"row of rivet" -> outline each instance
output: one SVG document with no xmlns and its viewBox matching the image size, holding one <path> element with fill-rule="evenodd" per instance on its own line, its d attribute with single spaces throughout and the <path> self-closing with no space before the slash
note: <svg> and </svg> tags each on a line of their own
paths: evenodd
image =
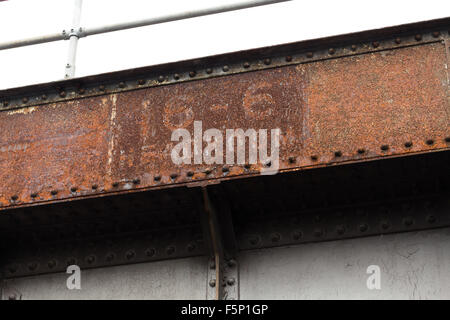
<svg viewBox="0 0 450 320">
<path fill-rule="evenodd" d="M 380 146 L 380 150 L 384 152 L 387 152 L 390 148 L 389 144 L 384 144 Z M 404 148 L 408 149 L 412 148 L 413 144 L 413 142 L 412 141 L 408 141 L 404 143 Z M 368 152 L 365 148 L 359 148 L 356 150 L 357 154 L 362 155 Z M 428 139 L 424 142 L 429 146 L 433 146 L 436 140 L 432 139 Z M 343 156 L 343 153 L 340 151 L 335 151 L 334 154 L 334 158 L 339 158 Z M 290 164 L 291 163 L 292 164 L 296 162 L 296 157 L 292 156 L 288 158 Z M 310 157 L 312 161 L 317 161 L 319 156 L 315 155 L 311 155 L 311 157 Z M 450 143 L 450 136 L 443 139 L 446 143 Z"/>
<path fill-rule="evenodd" d="M 60 89 L 56 94 L 54 99 L 50 99 L 48 94 L 43 94 L 35 98 L 24 97 L 13 107 L 9 101 L 4 101 L 0 104 L 6 109 L 22 107 L 46 103 L 56 101 L 60 101 L 87 96 L 103 94 L 109 92 L 114 93 L 116 88 L 120 91 L 131 90 L 142 87 L 151 87 L 157 85 L 189 80 L 198 77 L 201 73 L 202 77 L 218 76 L 231 73 L 238 73 L 246 71 L 253 71 L 266 68 L 272 66 L 273 62 L 276 58 L 264 58 L 261 62 L 257 61 L 252 63 L 247 61 L 238 65 L 223 65 L 222 67 L 214 68 L 209 67 L 203 70 L 194 70 L 184 73 L 175 73 L 172 75 L 160 75 L 153 79 L 139 79 L 135 81 L 136 85 L 131 84 L 130 81 L 120 81 L 114 86 L 110 86 L 100 85 L 95 88 L 88 89 L 81 87 L 75 89 L 70 97 L 65 89 Z M 276 66 L 293 64 L 311 61 L 319 55 L 319 58 L 325 58 L 319 49 L 317 52 L 309 51 L 294 55 L 288 55 L 283 58 L 284 62 L 276 63 Z M 374 41 L 369 44 L 362 44 L 359 46 L 354 44 L 349 46 L 349 53 L 356 54 L 358 50 L 362 53 L 373 50 L 381 50 L 380 46 L 384 43 L 389 44 L 391 40 Z M 407 36 L 403 39 L 397 36 L 393 42 L 398 46 L 408 41 L 410 37 Z M 326 50 L 326 55 L 330 56 L 337 56 L 339 49 L 333 47 Z M 435 31 L 430 33 L 430 40 L 439 38 L 441 35 L 441 31 Z M 413 37 L 416 43 L 423 41 L 423 34 L 417 34 Z M 344 47 L 340 49 L 346 51 L 348 47 Z M 346 56 L 346 52 L 342 52 L 342 56 Z"/>
<path fill-rule="evenodd" d="M 179 173 L 173 173 L 168 175 L 173 183 L 179 178 Z M 227 166 L 223 166 L 221 169 L 223 175 L 227 175 L 231 169 Z M 152 178 L 157 183 L 161 182 L 163 176 L 157 174 Z M 386 152 L 389 150 L 390 146 L 386 144 L 380 146 L 380 151 Z M 248 163 L 243 165 L 244 169 L 249 173 L 251 173 L 252 166 Z M 408 141 L 404 143 L 404 148 L 410 149 L 413 145 L 413 141 Z M 202 171 L 207 177 L 214 171 L 210 168 L 207 168 Z M 343 157 L 343 153 L 340 151 L 336 151 L 333 153 L 335 158 L 339 158 Z M 290 164 L 296 164 L 296 157 L 294 156 L 287 157 Z M 16 194 L 11 197 L 11 203 L 16 204 L 19 198 Z M 356 152 L 360 155 L 367 153 L 367 150 L 363 148 L 359 148 Z M 77 187 L 71 187 L 70 191 L 74 196 L 78 195 L 77 193 L 78 189 Z M 187 178 L 191 178 L 195 175 L 195 171 L 187 171 L 186 176 Z M 434 145 L 435 141 L 434 139 L 428 139 L 424 142 L 430 146 Z M 311 161 L 316 162 L 320 158 L 316 155 L 311 155 L 310 157 Z M 113 190 L 119 188 L 120 184 L 119 182 L 113 182 L 112 185 Z M 140 179 L 133 179 L 132 184 L 137 186 L 141 183 Z M 98 192 L 98 185 L 94 184 L 91 188 L 93 192 Z M 36 200 L 38 193 L 32 193 L 30 196 L 32 200 Z M 50 191 L 51 196 L 56 196 L 58 193 L 57 189 Z M 443 139 L 446 143 L 450 143 L 450 136 Z M 269 161 L 264 164 L 265 167 L 271 167 L 271 162 Z"/>
<path fill-rule="evenodd" d="M 257 246 L 261 244 L 263 237 L 256 234 L 254 234 L 247 237 L 248 243 L 252 246 Z M 305 235 L 302 230 L 296 230 L 291 233 L 290 239 L 294 241 L 299 241 L 303 239 Z M 339 236 L 344 236 L 349 230 L 344 224 L 340 224 L 335 227 L 335 234 Z M 275 243 L 281 242 L 283 238 L 281 233 L 277 232 L 272 232 L 269 236 L 270 242 Z M 382 220 L 379 225 L 381 232 L 387 232 L 391 227 L 391 223 L 387 220 Z M 413 227 L 415 223 L 414 217 L 403 217 L 402 222 L 405 227 Z M 315 228 L 311 234 L 316 238 L 322 238 L 326 233 L 323 228 Z M 369 224 L 364 222 L 357 227 L 360 234 L 364 234 L 365 232 L 369 231 Z M 432 214 L 426 215 L 425 221 L 431 225 L 437 222 L 436 216 Z"/>
<path fill-rule="evenodd" d="M 155 247 L 151 247 L 143 251 L 145 259 L 148 258 L 155 258 L 160 255 L 158 255 L 158 251 Z M 127 250 L 124 255 L 124 258 L 128 261 L 138 260 L 138 253 L 133 249 Z M 117 260 L 117 255 L 113 252 L 108 252 L 104 257 L 104 261 L 101 263 L 112 263 Z M 98 260 L 96 255 L 91 254 L 86 256 L 84 260 L 87 265 L 93 265 L 97 262 L 100 263 Z M 38 271 L 40 263 L 34 261 L 27 264 L 28 271 L 34 272 Z M 169 246 L 165 248 L 166 256 L 173 256 L 176 252 L 176 246 Z M 49 270 L 55 269 L 58 265 L 57 259 L 51 259 L 47 262 L 47 266 Z M 19 264 L 10 264 L 7 268 L 10 274 L 15 274 L 19 269 Z M 66 260 L 66 266 L 79 264 L 79 260 L 73 257 L 71 257 Z M 189 243 L 186 247 L 186 252 L 193 253 L 198 247 L 193 243 Z"/>
</svg>

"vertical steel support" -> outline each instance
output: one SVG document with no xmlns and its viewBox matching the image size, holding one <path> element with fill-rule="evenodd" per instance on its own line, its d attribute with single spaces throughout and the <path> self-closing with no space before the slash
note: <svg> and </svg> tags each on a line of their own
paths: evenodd
<svg viewBox="0 0 450 320">
<path fill-rule="evenodd" d="M 69 34 L 69 45 L 68 58 L 67 63 L 65 67 L 65 78 L 70 78 L 74 77 L 75 73 L 75 67 L 77 50 L 78 38 L 79 40 L 81 30 L 80 25 L 81 14 L 82 0 L 75 0 L 74 12 L 72 24 L 72 27 Z"/>
<path fill-rule="evenodd" d="M 239 270 L 236 258 L 236 249 L 235 251 L 236 242 L 231 220 L 231 215 L 228 210 L 221 210 L 220 215 L 215 207 L 206 187 L 202 187 L 202 193 L 204 204 L 204 214 L 205 238 L 210 240 L 212 253 L 211 251 L 212 258 L 208 270 L 207 299 L 224 300 L 239 300 Z"/>
</svg>

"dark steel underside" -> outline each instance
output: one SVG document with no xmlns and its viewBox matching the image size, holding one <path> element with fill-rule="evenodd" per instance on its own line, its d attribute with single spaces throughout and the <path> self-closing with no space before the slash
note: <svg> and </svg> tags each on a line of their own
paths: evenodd
<svg viewBox="0 0 450 320">
<path fill-rule="evenodd" d="M 225 252 L 232 252 L 236 242 L 238 251 L 313 242 L 444 227 L 450 225 L 450 152 L 445 151 L 421 155 L 309 170 L 229 181 L 207 187 L 210 200 L 216 211 L 221 228 L 230 221 L 223 221 L 223 217 L 231 217 L 231 226 L 227 226 L 223 236 Z M 5 278 L 64 271 L 68 264 L 78 264 L 83 269 L 193 256 L 210 255 L 212 250 L 202 224 L 205 212 L 201 187 L 188 188 L 184 187 L 120 195 L 5 211 L 0 217 L 1 266 Z"/>
</svg>

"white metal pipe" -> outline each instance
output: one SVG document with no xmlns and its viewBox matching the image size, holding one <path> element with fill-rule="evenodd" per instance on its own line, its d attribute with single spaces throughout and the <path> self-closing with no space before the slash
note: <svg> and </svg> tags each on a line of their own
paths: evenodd
<svg viewBox="0 0 450 320">
<path fill-rule="evenodd" d="M 208 15 L 237 10 L 276 3 L 291 1 L 292 0 L 247 0 L 234 3 L 192 11 L 185 12 L 158 17 L 141 20 L 133 22 L 129 22 L 109 25 L 107 26 L 96 27 L 81 31 L 75 30 L 79 37 L 104 33 L 128 29 L 145 26 L 168 22 Z M 59 34 L 46 35 L 28 39 L 18 40 L 10 42 L 0 43 L 0 50 L 8 49 L 43 43 L 51 42 L 61 40 L 67 40 L 71 38 L 68 33 L 63 32 Z"/>
<path fill-rule="evenodd" d="M 75 67 L 77 47 L 79 36 L 78 32 L 80 27 L 81 12 L 82 0 L 75 0 L 74 12 L 73 16 L 72 27 L 71 31 L 69 35 L 69 47 L 68 58 L 65 69 L 65 78 L 70 78 L 74 77 L 75 73 Z"/>
<path fill-rule="evenodd" d="M 145 26 L 186 19 L 219 13 L 232 11 L 265 5 L 289 1 L 292 0 L 247 0 L 245 1 L 241 1 L 236 3 L 226 4 L 219 6 L 211 7 L 193 11 L 182 12 L 159 17 L 150 18 L 136 21 L 108 25 L 99 27 L 89 28 L 82 31 L 82 36 L 87 36 L 128 29 Z"/>
<path fill-rule="evenodd" d="M 60 40 L 63 40 L 67 38 L 67 36 L 65 33 L 61 32 L 61 33 L 45 35 L 21 40 L 17 40 L 9 42 L 1 43 L 0 44 L 0 50 L 10 49 L 15 48 L 32 45 L 44 43 L 52 42 Z"/>
</svg>

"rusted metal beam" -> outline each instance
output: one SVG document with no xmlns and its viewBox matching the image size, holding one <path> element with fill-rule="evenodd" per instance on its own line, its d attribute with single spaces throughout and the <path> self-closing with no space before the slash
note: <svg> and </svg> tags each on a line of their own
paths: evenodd
<svg viewBox="0 0 450 320">
<path fill-rule="evenodd" d="M 448 51 L 447 39 L 450 21 L 447 19 L 384 31 L 375 31 L 305 43 L 286 45 L 180 63 L 0 92 L 4 104 L 0 113 L 0 204 L 5 208 L 144 190 L 190 185 L 218 183 L 223 180 L 259 175 L 265 164 L 211 165 L 204 164 L 176 165 L 171 161 L 171 149 L 177 143 L 170 141 L 173 129 L 184 128 L 193 133 L 193 121 L 202 121 L 204 130 L 211 128 L 228 129 L 280 129 L 280 172 L 450 149 Z"/>
</svg>

